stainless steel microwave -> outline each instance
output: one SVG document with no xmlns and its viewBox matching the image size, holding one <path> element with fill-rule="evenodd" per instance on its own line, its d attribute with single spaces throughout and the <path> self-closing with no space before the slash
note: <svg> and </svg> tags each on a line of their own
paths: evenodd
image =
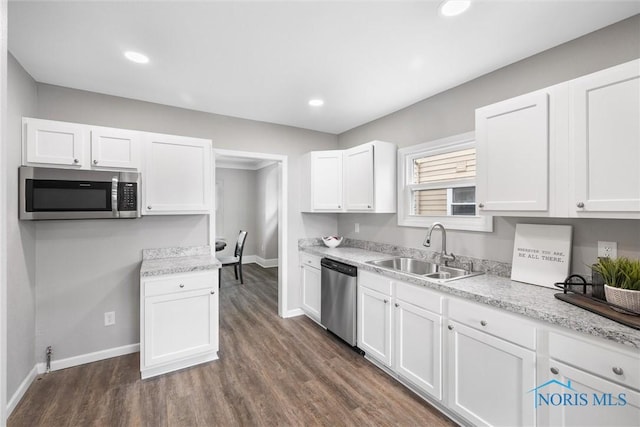
<svg viewBox="0 0 640 427">
<path fill-rule="evenodd" d="M 19 218 L 23 220 L 84 219 L 117 218 L 140 218 L 141 205 L 140 194 L 140 174 L 133 172 L 118 172 L 28 167 L 19 167 Z"/>
</svg>

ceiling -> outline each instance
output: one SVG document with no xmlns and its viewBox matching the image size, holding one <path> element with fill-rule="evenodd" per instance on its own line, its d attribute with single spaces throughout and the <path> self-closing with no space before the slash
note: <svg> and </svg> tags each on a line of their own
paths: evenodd
<svg viewBox="0 0 640 427">
<path fill-rule="evenodd" d="M 8 48 L 36 81 L 46 83 L 219 114 L 300 127 L 338 134 L 479 76 L 640 12 L 640 1 L 548 1 L 514 0 L 508 1 L 474 0 L 470 9 L 462 16 L 445 18 L 437 13 L 440 0 L 434 1 L 209 1 L 130 1 L 114 0 L 106 2 L 37 1 L 9 1 Z M 148 64 L 134 64 L 123 57 L 125 50 L 141 51 L 151 58 Z M 326 103 L 321 107 L 310 107 L 307 100 L 321 97 Z"/>
</svg>

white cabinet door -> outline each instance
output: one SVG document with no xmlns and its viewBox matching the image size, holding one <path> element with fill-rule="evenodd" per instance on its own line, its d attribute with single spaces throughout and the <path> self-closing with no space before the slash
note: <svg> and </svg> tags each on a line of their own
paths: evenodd
<svg viewBox="0 0 640 427">
<path fill-rule="evenodd" d="M 640 393 L 580 370 L 551 359 L 548 364 L 557 374 L 548 373 L 549 380 L 559 381 L 539 388 L 532 398 L 532 404 L 536 403 L 537 411 L 541 412 L 541 421 L 548 425 L 568 427 L 609 426 L 640 426 Z M 567 392 L 571 400 L 567 402 L 563 397 Z"/>
<path fill-rule="evenodd" d="M 139 132 L 119 129 L 96 127 L 92 127 L 90 131 L 91 135 L 91 164 L 92 168 L 138 169 L 140 161 L 141 139 Z"/>
<path fill-rule="evenodd" d="M 207 140 L 166 135 L 147 134 L 144 148 L 143 191 L 143 215 L 164 214 L 205 214 L 210 212 L 212 195 L 211 182 L 211 141 Z"/>
<path fill-rule="evenodd" d="M 213 289 L 204 289 L 146 297 L 144 301 L 144 360 L 145 367 L 149 367 L 178 360 L 205 353 L 217 351 L 218 345 L 218 293 Z"/>
<path fill-rule="evenodd" d="M 441 333 L 442 317 L 404 301 L 396 300 L 394 314 L 395 333 L 394 338 L 395 355 L 394 362 L 395 371 L 401 376 L 408 380 L 438 400 L 442 400 L 442 388 L 441 384 L 442 370 L 442 340 Z"/>
<path fill-rule="evenodd" d="M 24 138 L 23 165 L 44 166 L 50 165 L 56 167 L 62 166 L 66 167 L 81 168 L 83 164 L 85 132 L 84 126 L 72 123 L 27 118 L 23 118 L 23 126 Z"/>
<path fill-rule="evenodd" d="M 372 357 L 385 365 L 390 367 L 392 362 L 391 355 L 391 336 L 392 332 L 391 317 L 391 297 L 362 286 L 358 286 L 358 305 L 357 309 L 358 317 L 357 327 L 358 331 L 358 347 L 364 351 L 368 357 Z"/>
<path fill-rule="evenodd" d="M 374 144 L 364 144 L 344 151 L 343 156 L 344 206 L 347 210 L 363 210 L 361 211 L 373 210 L 374 204 Z"/>
<path fill-rule="evenodd" d="M 453 321 L 448 321 L 448 399 L 450 408 L 475 425 L 506 426 L 532 426 L 536 424 L 535 411 L 531 395 L 526 393 L 535 387 L 535 370 L 536 358 L 534 352 Z"/>
<path fill-rule="evenodd" d="M 547 92 L 539 91 L 501 102 L 476 110 L 477 166 L 476 190 L 479 212 L 508 211 L 547 211 L 549 202 L 549 144 L 550 140 L 549 127 L 549 97 Z"/>
<path fill-rule="evenodd" d="M 574 171 L 573 198 L 570 202 L 574 216 L 593 217 L 607 217 L 606 213 L 640 213 L 640 59 L 577 79 L 570 83 L 571 119 L 571 133 L 570 137 Z"/>
<path fill-rule="evenodd" d="M 331 150 L 329 151 L 323 151 L 311 152 L 311 186 L 312 208 L 315 211 L 334 211 L 342 209 L 342 189 L 343 183 L 342 176 L 343 172 L 342 163 L 342 150 Z"/>
<path fill-rule="evenodd" d="M 301 266 L 302 282 L 302 308 L 307 315 L 318 322 L 321 320 L 321 270 L 305 265 Z"/>
</svg>

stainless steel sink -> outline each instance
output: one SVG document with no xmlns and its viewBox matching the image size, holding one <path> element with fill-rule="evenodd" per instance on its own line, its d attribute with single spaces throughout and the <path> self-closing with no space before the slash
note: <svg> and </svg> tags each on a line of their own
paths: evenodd
<svg viewBox="0 0 640 427">
<path fill-rule="evenodd" d="M 437 272 L 439 265 L 416 259 L 404 257 L 397 257 L 393 258 L 368 262 L 371 264 L 381 267 L 417 275 L 423 275 Z"/>
<path fill-rule="evenodd" d="M 484 274 L 481 272 L 475 272 L 468 270 L 438 264 L 407 257 L 396 257 L 387 259 L 375 261 L 369 261 L 368 264 L 392 270 L 445 282 Z"/>
</svg>

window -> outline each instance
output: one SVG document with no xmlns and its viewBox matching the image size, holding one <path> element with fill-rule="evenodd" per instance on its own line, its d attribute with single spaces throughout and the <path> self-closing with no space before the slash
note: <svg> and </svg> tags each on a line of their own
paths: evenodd
<svg viewBox="0 0 640 427">
<path fill-rule="evenodd" d="M 492 231 L 492 217 L 477 215 L 475 195 L 476 161 L 475 141 L 473 132 L 405 148 L 399 150 L 398 225 L 426 227 L 437 221 L 443 223 L 446 228 L 479 231 Z"/>
</svg>

